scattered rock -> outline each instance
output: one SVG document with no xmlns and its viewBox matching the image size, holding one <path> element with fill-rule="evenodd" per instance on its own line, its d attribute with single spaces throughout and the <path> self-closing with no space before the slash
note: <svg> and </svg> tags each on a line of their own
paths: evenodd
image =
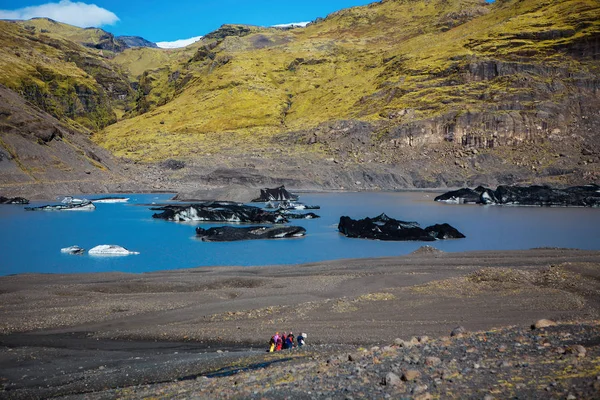
<svg viewBox="0 0 600 400">
<path fill-rule="evenodd" d="M 558 324 L 557 323 L 551 320 L 545 319 L 540 319 L 533 324 L 531 328 L 534 329 L 542 329 L 548 327 L 555 326 Z"/>
<path fill-rule="evenodd" d="M 459 327 L 454 328 L 451 333 L 450 336 L 453 337 L 460 337 L 466 333 L 467 332 L 465 328 L 461 326 L 457 326 Z"/>
<path fill-rule="evenodd" d="M 412 393 L 416 395 L 419 394 L 426 392 L 428 390 L 428 386 L 423 384 L 424 385 L 419 385 L 415 386 L 412 390 Z"/>
<path fill-rule="evenodd" d="M 418 249 L 412 252 L 411 254 L 416 254 L 414 255 L 421 254 L 437 254 L 444 253 L 443 251 L 429 245 L 424 245 L 426 246 L 422 246 Z"/>
<path fill-rule="evenodd" d="M 585 347 L 581 345 L 572 345 L 567 347 L 566 352 L 570 354 L 574 354 L 578 356 L 579 357 L 585 357 L 587 351 Z"/>
<path fill-rule="evenodd" d="M 430 356 L 425 358 L 425 365 L 430 366 L 439 366 L 442 362 L 440 358 L 438 357 L 432 356 Z"/>
<path fill-rule="evenodd" d="M 421 373 L 417 370 L 408 370 L 404 372 L 401 378 L 404 381 L 413 381 L 417 379 L 421 376 Z"/>
<path fill-rule="evenodd" d="M 402 383 L 400 377 L 393 372 L 388 372 L 390 373 L 387 373 L 382 382 L 384 385 L 389 386 L 397 386 L 401 384 Z"/>
</svg>

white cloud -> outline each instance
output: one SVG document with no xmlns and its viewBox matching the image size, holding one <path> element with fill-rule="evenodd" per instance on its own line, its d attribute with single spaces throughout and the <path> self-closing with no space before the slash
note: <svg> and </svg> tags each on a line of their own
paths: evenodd
<svg viewBox="0 0 600 400">
<path fill-rule="evenodd" d="M 311 22 L 309 21 L 305 22 L 300 22 L 284 24 L 273 25 L 272 27 L 282 28 L 295 27 L 305 27 Z"/>
<path fill-rule="evenodd" d="M 37 6 L 26 7 L 14 10 L 0 10 L 0 19 L 10 19 L 25 20 L 38 17 L 44 17 L 68 24 L 80 27 L 98 27 L 104 25 L 112 25 L 120 19 L 112 12 L 92 4 L 88 4 L 81 2 L 72 2 L 68 0 L 62 0 L 57 3 L 49 3 Z"/>
<path fill-rule="evenodd" d="M 202 37 L 203 36 L 196 36 L 198 37 L 194 37 L 187 39 L 182 39 L 174 41 L 168 42 L 157 42 L 156 44 L 159 48 L 163 48 L 168 49 L 185 47 L 195 42 L 199 41 Z"/>
</svg>

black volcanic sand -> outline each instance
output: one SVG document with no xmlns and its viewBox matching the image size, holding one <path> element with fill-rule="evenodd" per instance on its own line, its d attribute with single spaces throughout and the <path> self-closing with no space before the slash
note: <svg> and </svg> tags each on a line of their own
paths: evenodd
<svg viewBox="0 0 600 400">
<path fill-rule="evenodd" d="M 0 277 L 0 398 L 43 398 L 60 396 L 93 398 L 192 397 L 263 398 L 428 398 L 432 395 L 453 398 L 531 397 L 556 398 L 595 398 L 600 394 L 600 252 L 558 249 L 501 252 L 443 253 L 429 247 L 403 257 L 330 261 L 292 266 L 252 267 L 213 267 L 139 274 L 20 275 Z M 308 332 L 308 347 L 270 354 L 265 352 L 268 340 L 275 331 Z M 540 330 L 530 330 L 529 325 L 542 317 L 557 321 L 560 325 Z M 468 333 L 462 337 L 446 338 L 460 324 Z M 397 381 L 408 370 L 418 371 L 420 377 Z"/>
</svg>

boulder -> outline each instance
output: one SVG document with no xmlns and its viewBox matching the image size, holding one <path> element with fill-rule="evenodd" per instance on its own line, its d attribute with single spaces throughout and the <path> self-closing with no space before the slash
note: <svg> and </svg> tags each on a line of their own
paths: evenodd
<svg viewBox="0 0 600 400">
<path fill-rule="evenodd" d="M 442 362 L 440 358 L 435 356 L 430 356 L 425 358 L 425 365 L 434 367 L 439 366 Z"/>
<path fill-rule="evenodd" d="M 402 221 L 391 218 L 384 214 L 382 214 L 374 218 L 367 218 L 359 220 L 354 220 L 347 216 L 342 216 L 338 225 L 338 231 L 350 238 L 361 238 L 381 240 L 412 241 L 434 241 L 438 239 L 461 238 L 466 237 L 457 230 L 448 224 L 436 225 L 431 226 L 424 229 L 420 227 L 418 223 Z"/>
<path fill-rule="evenodd" d="M 203 241 L 216 242 L 223 242 L 247 240 L 266 239 L 275 239 L 301 237 L 306 235 L 306 229 L 296 226 L 287 226 L 265 227 L 256 226 L 250 227 L 236 227 L 224 226 L 222 227 L 216 227 L 208 229 L 204 229 L 200 227 L 196 228 L 196 233 Z"/>
<path fill-rule="evenodd" d="M 455 328 L 454 328 L 451 333 L 451 337 L 461 337 L 467 332 L 465 328 L 463 326 L 459 326 Z"/>
<path fill-rule="evenodd" d="M 408 370 L 404 372 L 401 379 L 404 381 L 413 381 L 417 379 L 421 376 L 420 372 L 417 370 Z"/>
<path fill-rule="evenodd" d="M 402 382 L 399 376 L 393 372 L 388 372 L 390 373 L 387 373 L 383 380 L 382 384 L 389 386 L 397 386 L 401 384 L 402 384 Z"/>
<path fill-rule="evenodd" d="M 551 320 L 545 319 L 541 319 L 537 321 L 532 325 L 532 329 L 540 329 L 557 325 L 557 323 Z"/>
</svg>

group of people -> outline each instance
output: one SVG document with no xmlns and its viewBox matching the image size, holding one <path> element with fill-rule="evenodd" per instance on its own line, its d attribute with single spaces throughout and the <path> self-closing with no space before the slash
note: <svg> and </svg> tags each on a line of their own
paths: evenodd
<svg viewBox="0 0 600 400">
<path fill-rule="evenodd" d="M 288 333 L 284 332 L 280 335 L 278 331 L 274 336 L 272 336 L 269 342 L 269 352 L 279 351 L 285 349 L 291 349 L 295 347 L 302 347 L 305 343 L 307 336 L 305 333 L 301 333 L 296 339 L 294 335 L 292 331 Z"/>
</svg>

